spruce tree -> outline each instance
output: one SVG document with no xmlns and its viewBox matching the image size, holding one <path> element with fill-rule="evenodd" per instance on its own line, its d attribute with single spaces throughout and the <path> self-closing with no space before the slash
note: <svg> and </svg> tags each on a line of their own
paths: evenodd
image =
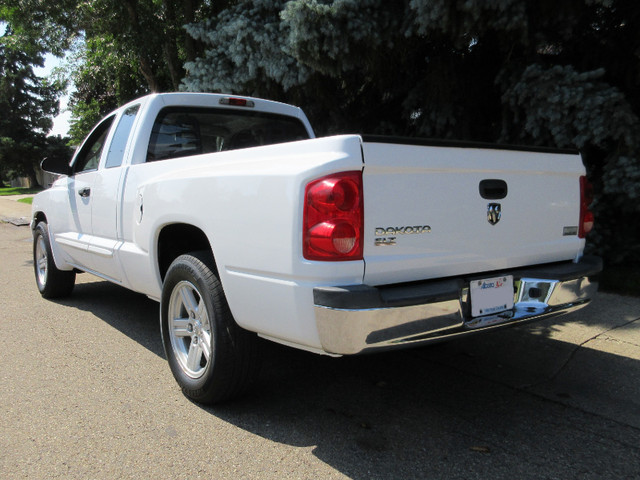
<svg viewBox="0 0 640 480">
<path fill-rule="evenodd" d="M 580 149 L 597 192 L 597 221 L 590 247 L 613 261 L 640 261 L 640 226 L 633 219 L 640 213 L 640 45 L 640 3 L 634 0 L 579 0 L 573 2 L 510 0 L 241 0 L 206 20 L 186 27 L 190 34 L 205 45 L 205 54 L 186 65 L 185 90 L 214 91 L 263 96 L 297 104 L 304 108 L 318 134 L 341 133 L 376 133 L 445 138 Z"/>
</svg>

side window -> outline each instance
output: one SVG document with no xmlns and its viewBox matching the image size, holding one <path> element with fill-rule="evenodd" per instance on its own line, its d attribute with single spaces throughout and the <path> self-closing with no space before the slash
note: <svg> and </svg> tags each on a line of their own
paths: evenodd
<svg viewBox="0 0 640 480">
<path fill-rule="evenodd" d="M 105 141 L 108 135 L 114 116 L 111 116 L 98 125 L 90 135 L 84 144 L 81 151 L 78 154 L 74 163 L 73 168 L 73 173 L 82 173 L 97 169 L 104 146 Z"/>
<path fill-rule="evenodd" d="M 132 128 L 135 119 L 140 106 L 136 105 L 131 107 L 124 111 L 115 130 L 113 138 L 110 145 L 106 160 L 105 168 L 119 167 L 122 164 L 124 153 Z"/>
</svg>

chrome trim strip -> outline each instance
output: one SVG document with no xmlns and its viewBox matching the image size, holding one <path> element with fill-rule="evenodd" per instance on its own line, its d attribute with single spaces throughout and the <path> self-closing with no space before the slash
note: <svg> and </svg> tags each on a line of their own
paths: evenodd
<svg viewBox="0 0 640 480">
<path fill-rule="evenodd" d="M 332 308 L 315 304 L 316 321 L 322 346 L 327 353 L 346 355 L 439 341 L 473 333 L 546 318 L 571 312 L 586 305 L 597 292 L 597 284 L 586 276 L 564 281 L 533 278 L 522 278 L 515 281 L 516 291 L 512 310 L 493 315 L 470 318 L 468 287 L 460 289 L 460 299 L 439 301 L 425 304 L 384 308 L 358 309 Z"/>
<path fill-rule="evenodd" d="M 68 262 L 68 264 L 77 270 L 81 273 L 84 272 L 93 275 L 102 279 L 118 285 L 122 285 L 123 283 L 122 281 L 114 278 L 95 271 L 75 263 Z"/>
<path fill-rule="evenodd" d="M 77 239 L 78 238 L 70 238 L 61 234 L 55 235 L 55 241 L 60 244 L 82 251 L 87 251 L 88 247 L 88 243 Z"/>
</svg>

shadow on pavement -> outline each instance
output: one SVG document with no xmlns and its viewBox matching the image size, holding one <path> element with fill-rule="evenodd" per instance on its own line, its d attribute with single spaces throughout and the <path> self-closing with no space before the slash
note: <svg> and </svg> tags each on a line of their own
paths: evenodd
<svg viewBox="0 0 640 480">
<path fill-rule="evenodd" d="M 640 429 L 544 399 L 496 380 L 490 380 L 432 360 L 448 354 L 448 344 L 419 350 L 359 357 L 335 359 L 272 347 L 260 384 L 252 396 L 232 405 L 205 409 L 214 415 L 271 441 L 299 446 L 311 446 L 317 457 L 352 478 L 631 478 L 640 470 Z M 604 354 L 603 361 L 616 363 L 618 359 Z M 522 355 L 535 354 L 523 350 Z"/>
<path fill-rule="evenodd" d="M 134 292 L 106 281 L 97 280 L 88 274 L 84 273 L 79 275 L 71 297 L 63 300 L 55 300 L 60 304 L 90 312 L 158 356 L 165 358 L 163 347 L 160 337 L 159 320 L 159 304 L 145 296 Z"/>
<path fill-rule="evenodd" d="M 553 323 L 519 327 L 426 348 L 358 357 L 334 358 L 319 356 L 271 344 L 265 345 L 264 369 L 257 386 L 247 397 L 228 405 L 200 408 L 212 415 L 272 442 L 311 449 L 316 457 L 348 477 L 357 479 L 374 478 L 636 478 L 640 468 L 640 361 L 594 349 L 577 349 L 576 344 L 552 338 L 555 331 L 577 321 L 589 326 L 592 321 L 576 314 L 554 319 Z M 62 304 L 89 311 L 154 353 L 164 357 L 158 326 L 158 303 L 107 282 L 79 283 L 72 297 Z"/>
</svg>

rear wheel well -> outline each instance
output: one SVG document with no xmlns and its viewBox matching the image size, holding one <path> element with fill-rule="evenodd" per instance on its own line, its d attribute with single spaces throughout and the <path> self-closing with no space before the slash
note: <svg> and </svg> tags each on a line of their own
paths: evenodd
<svg viewBox="0 0 640 480">
<path fill-rule="evenodd" d="M 179 256 L 187 253 L 202 250 L 212 251 L 211 246 L 207 237 L 202 230 L 191 225 L 185 224 L 172 224 L 163 228 L 158 239 L 158 264 L 161 277 L 163 281 L 170 265 Z"/>
</svg>

